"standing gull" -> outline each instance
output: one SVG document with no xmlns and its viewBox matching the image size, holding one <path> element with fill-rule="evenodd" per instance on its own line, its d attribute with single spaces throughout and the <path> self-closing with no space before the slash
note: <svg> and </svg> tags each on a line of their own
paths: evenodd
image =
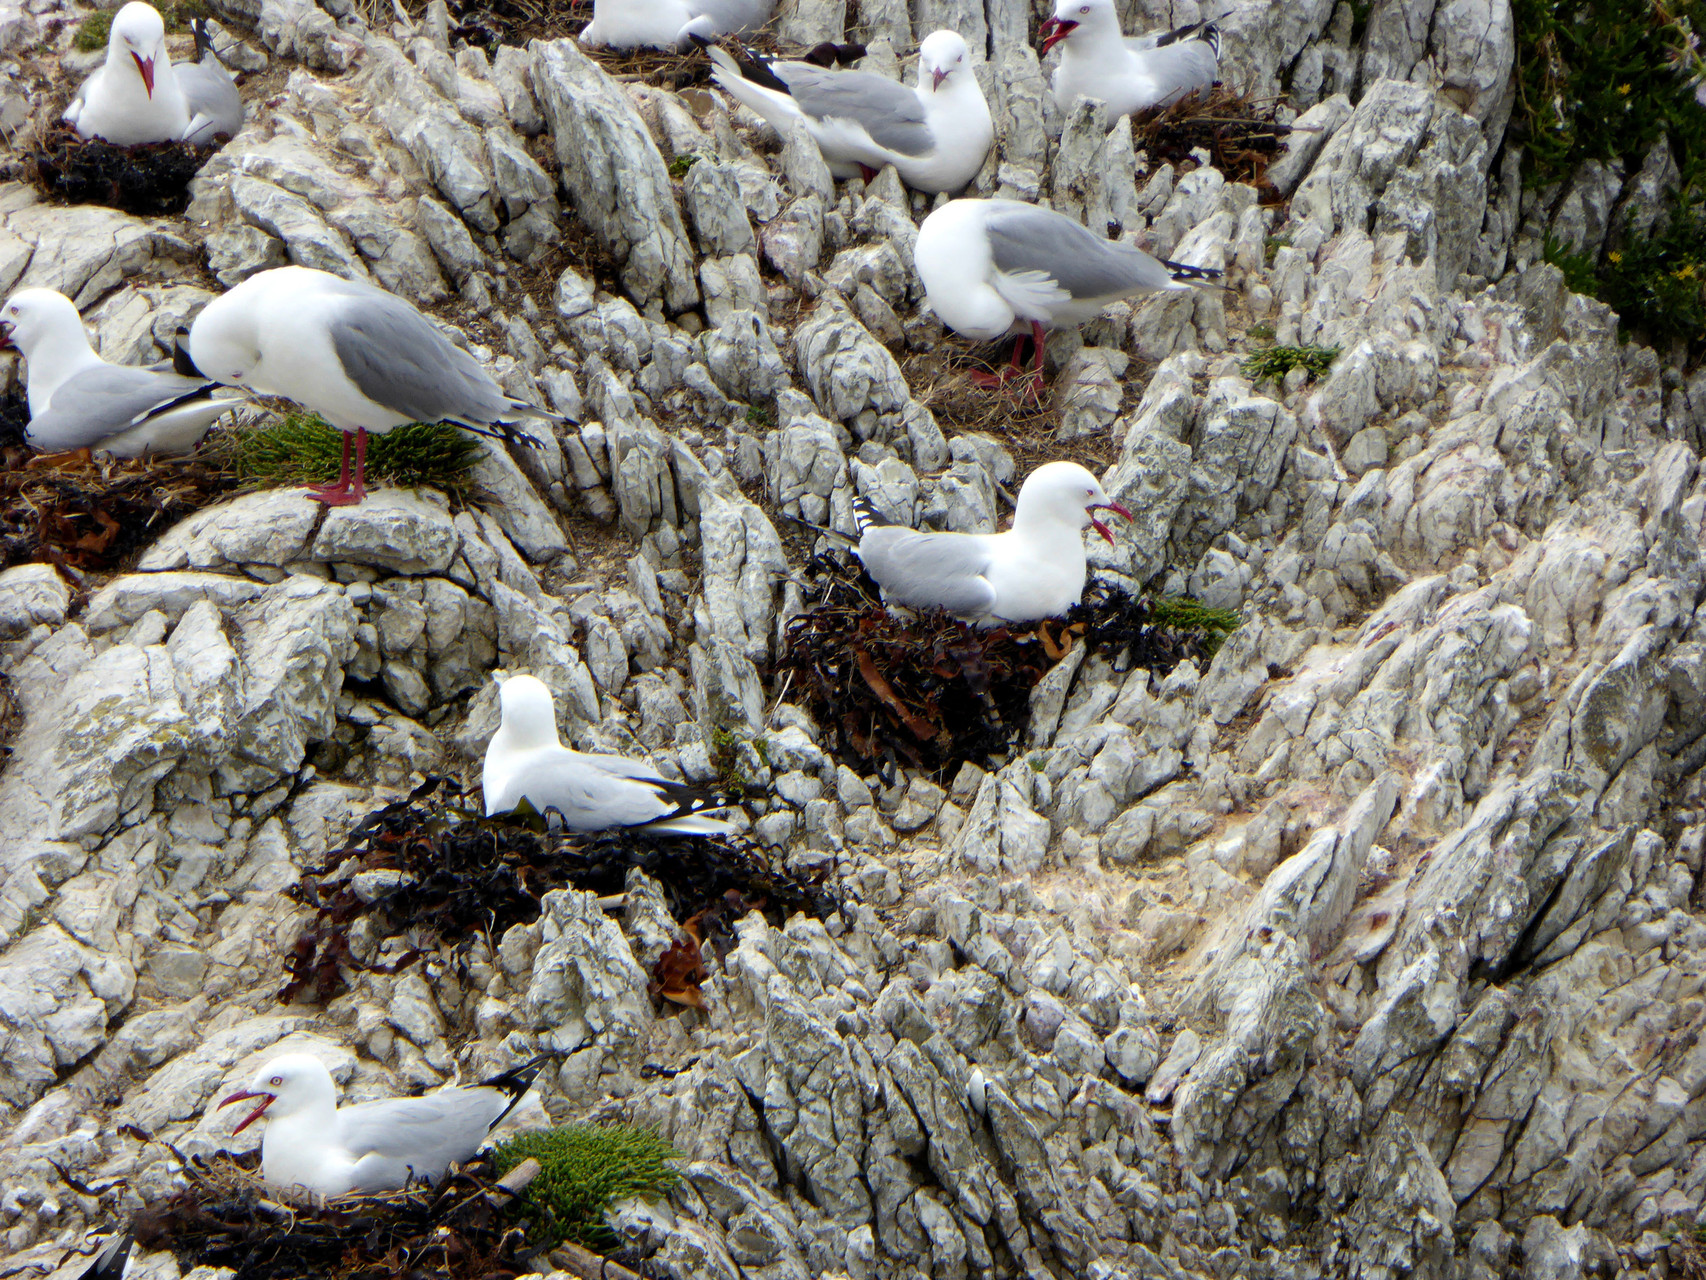
<svg viewBox="0 0 1706 1280">
<path fill-rule="evenodd" d="M 626 50 L 639 47 L 672 48 L 687 44 L 694 35 L 707 40 L 720 35 L 746 36 L 757 32 L 769 18 L 776 0 L 595 0 L 593 20 L 576 36 L 580 44 Z"/>
<path fill-rule="evenodd" d="M 702 811 L 726 806 L 724 797 L 664 778 L 648 765 L 613 754 L 585 754 L 560 746 L 550 688 L 535 677 L 515 674 L 500 684 L 501 724 L 485 751 L 482 784 L 487 816 L 511 812 L 525 800 L 537 811 L 557 810 L 569 832 L 594 832 L 620 828 L 664 834 L 719 835 L 732 833 L 730 824 L 702 816 Z"/>
<path fill-rule="evenodd" d="M 453 344 L 420 310 L 389 292 L 318 270 L 292 266 L 259 272 L 205 307 L 188 332 L 187 366 L 216 381 L 291 399 L 317 413 L 344 434 L 342 470 L 337 484 L 310 487 L 311 497 L 330 506 L 354 505 L 364 498 L 366 437 L 409 423 L 449 422 L 485 435 L 511 436 L 513 425 L 524 419 L 563 420 L 556 415 L 508 396 L 469 352 Z M 355 470 L 350 474 L 350 444 L 355 443 Z"/>
<path fill-rule="evenodd" d="M 1044 328 L 1077 325 L 1094 317 L 1115 301 L 1153 292 L 1211 285 L 1221 271 L 1159 260 L 1129 244 L 1102 239 L 1071 218 L 1046 208 L 1004 199 L 963 199 L 951 201 L 931 213 L 921 226 L 915 246 L 915 264 L 931 308 L 946 326 L 968 337 L 987 341 L 1028 328 L 1035 350 L 1029 387 L 1033 395 L 1041 391 Z M 1011 367 L 999 376 L 981 375 L 979 381 L 1001 383 L 1019 371 L 1017 344 Z"/>
<path fill-rule="evenodd" d="M 204 30 L 197 32 L 202 61 L 174 68 L 166 49 L 164 24 L 159 12 L 143 0 L 130 0 L 111 21 L 106 61 L 81 86 L 62 116 L 82 138 L 99 138 L 118 146 L 187 140 L 198 145 L 212 141 L 216 133 L 234 134 L 242 125 L 243 109 L 234 84 L 212 56 Z"/>
<path fill-rule="evenodd" d="M 872 72 L 828 69 L 803 61 L 769 61 L 751 55 L 739 60 L 721 48 L 709 47 L 715 82 L 785 135 L 802 119 L 836 178 L 873 177 L 884 165 L 893 164 L 908 187 L 930 194 L 961 189 L 980 171 L 994 139 L 993 120 L 973 71 L 966 42 L 955 32 L 943 30 L 926 37 L 920 48 L 917 88 L 910 88 Z"/>
<path fill-rule="evenodd" d="M 46 454 L 86 449 L 125 458 L 189 452 L 218 418 L 245 403 L 242 399 L 213 399 L 216 384 L 204 378 L 180 376 L 171 372 L 106 363 L 91 347 L 76 306 L 62 294 L 48 289 L 23 289 L 12 295 L 0 312 L 0 347 L 16 347 L 27 363 L 27 398 L 31 415 L 24 439 L 30 447 Z"/>
<path fill-rule="evenodd" d="M 1112 0 L 1057 0 L 1054 13 L 1040 28 L 1042 55 L 1057 45 L 1062 46 L 1062 59 L 1053 76 L 1055 102 L 1064 115 L 1077 96 L 1085 96 L 1106 102 L 1110 119 L 1174 101 L 1186 94 L 1211 87 L 1217 76 L 1221 34 L 1212 23 L 1200 23 L 1144 37 L 1123 38 Z"/>
<path fill-rule="evenodd" d="M 252 1098 L 261 1103 L 233 1129 L 233 1135 L 265 1115 L 268 1121 L 262 1144 L 262 1176 L 269 1185 L 332 1196 L 389 1192 L 420 1180 L 437 1183 L 451 1163 L 468 1161 L 480 1148 L 500 1121 L 522 1100 L 546 1059 L 540 1058 L 471 1087 L 448 1087 L 422 1096 L 382 1100 L 338 1108 L 334 1081 L 324 1064 L 311 1054 L 289 1054 L 270 1061 L 255 1074 L 248 1087 L 223 1099 L 221 1107 Z"/>
<path fill-rule="evenodd" d="M 1060 615 L 1080 602 L 1088 570 L 1081 530 L 1090 526 L 1113 545 L 1113 532 L 1092 513 L 1103 508 L 1129 520 L 1130 512 L 1109 498 L 1096 478 L 1079 464 L 1061 461 L 1044 464 L 1028 475 L 1019 492 L 1012 527 L 999 534 L 920 532 L 889 523 L 861 498 L 853 506 L 860 538 L 856 552 L 891 607 L 939 608 L 977 623 L 1026 622 Z"/>
</svg>

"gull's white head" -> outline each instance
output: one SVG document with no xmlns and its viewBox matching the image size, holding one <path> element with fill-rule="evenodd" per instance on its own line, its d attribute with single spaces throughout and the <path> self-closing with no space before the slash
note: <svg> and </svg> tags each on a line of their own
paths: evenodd
<svg viewBox="0 0 1706 1280">
<path fill-rule="evenodd" d="M 1054 14 L 1043 23 L 1039 31 L 1039 37 L 1042 41 L 1039 53 L 1045 55 L 1057 44 L 1065 40 L 1080 28 L 1106 28 L 1110 26 L 1117 37 L 1119 30 L 1119 22 L 1112 0 L 1056 0 Z"/>
<path fill-rule="evenodd" d="M 1127 520 L 1132 518 L 1129 511 L 1110 499 L 1095 476 L 1079 464 L 1061 461 L 1044 464 L 1025 478 L 1017 499 L 1014 527 L 1064 523 L 1076 530 L 1091 526 L 1112 545 L 1115 541 L 1112 531 L 1093 514 L 1096 510 L 1107 509 Z"/>
<path fill-rule="evenodd" d="M 931 92 L 937 92 L 952 75 L 962 77 L 955 83 L 961 83 L 972 76 L 968 45 L 960 35 L 950 30 L 939 30 L 926 37 L 920 46 L 919 69 L 919 85 L 924 88 L 927 82 Z"/>
<path fill-rule="evenodd" d="M 499 732 L 510 749 L 524 749 L 559 745 L 552 692 L 542 681 L 530 675 L 514 675 L 502 680 L 499 689 L 501 721 Z"/>
<path fill-rule="evenodd" d="M 147 95 L 152 99 L 156 78 L 161 68 L 170 65 L 165 46 L 165 28 L 161 15 L 153 6 L 141 0 L 131 0 L 114 17 L 110 29 L 107 61 L 110 66 L 116 63 L 127 68 L 132 63 L 143 82 Z"/>
<path fill-rule="evenodd" d="M 259 1105 L 231 1131 L 236 1134 L 266 1114 L 278 1119 L 316 1108 L 336 1109 L 336 1088 L 329 1071 L 319 1059 L 309 1054 L 289 1054 L 274 1059 L 259 1069 L 246 1088 L 223 1099 L 218 1106 L 223 1107 L 248 1099 L 260 1099 Z"/>
<path fill-rule="evenodd" d="M 33 288 L 16 291 L 0 310 L 0 349 L 14 348 L 33 364 L 37 353 L 47 348 L 89 349 L 88 338 L 75 305 L 64 295 L 54 290 Z"/>
</svg>

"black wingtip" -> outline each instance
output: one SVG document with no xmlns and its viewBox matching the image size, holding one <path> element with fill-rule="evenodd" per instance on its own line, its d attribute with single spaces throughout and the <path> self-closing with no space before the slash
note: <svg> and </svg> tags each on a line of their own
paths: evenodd
<svg viewBox="0 0 1706 1280">
<path fill-rule="evenodd" d="M 707 52 L 715 43 L 714 39 L 705 36 L 697 32 L 688 32 L 688 39 L 702 50 Z"/>
<path fill-rule="evenodd" d="M 864 497 L 853 499 L 852 508 L 857 532 L 862 536 L 869 528 L 894 525 L 894 521 L 889 519 Z"/>
<path fill-rule="evenodd" d="M 488 1127 L 488 1132 L 502 1122 L 522 1100 L 545 1065 L 559 1055 L 552 1053 L 544 1053 L 527 1062 L 480 1082 L 479 1086 L 499 1089 L 509 1095 L 509 1103 Z"/>
<path fill-rule="evenodd" d="M 206 376 L 195 364 L 185 344 L 189 334 L 188 327 L 180 327 L 175 336 L 172 362 L 174 372 L 181 376 L 206 380 Z"/>
<path fill-rule="evenodd" d="M 129 1260 L 129 1256 L 135 1237 L 132 1231 L 128 1230 L 111 1238 L 97 1254 L 89 1267 L 83 1273 L 79 1280 L 121 1280 Z"/>
<path fill-rule="evenodd" d="M 1162 259 L 1161 264 L 1168 269 L 1174 280 L 1183 283 L 1202 281 L 1217 281 L 1225 274 L 1222 269 L 1189 265 Z"/>
</svg>

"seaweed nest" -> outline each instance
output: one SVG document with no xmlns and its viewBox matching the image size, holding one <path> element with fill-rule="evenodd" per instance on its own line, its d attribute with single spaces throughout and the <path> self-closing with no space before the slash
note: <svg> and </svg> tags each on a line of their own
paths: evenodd
<svg viewBox="0 0 1706 1280">
<path fill-rule="evenodd" d="M 1276 120 L 1280 98 L 1259 98 L 1216 84 L 1207 95 L 1192 94 L 1169 105 L 1136 114 L 1132 119 L 1134 147 L 1148 152 L 1152 162 L 1178 164 L 1192 159 L 1191 153 L 1199 147 L 1207 151 L 1212 165 L 1230 181 L 1256 186 L 1264 203 L 1275 203 L 1282 199 L 1265 177 L 1269 165 L 1278 157 L 1292 128 Z"/>
<path fill-rule="evenodd" d="M 218 149 L 217 143 L 199 147 L 185 142 L 166 142 L 119 147 L 100 139 L 82 139 L 69 126 L 59 125 L 47 134 L 40 150 L 32 156 L 37 181 L 48 196 L 72 204 L 101 204 L 141 217 L 180 215 L 189 203 L 188 183 Z"/>
<path fill-rule="evenodd" d="M 239 480 L 218 447 L 211 443 L 186 458 L 163 460 L 89 458 L 85 455 L 54 455 L 49 459 L 31 458 L 22 443 L 12 443 L 8 422 L 0 425 L 6 470 L 0 471 L 0 568 L 35 560 L 85 571 L 111 568 L 155 539 L 180 518 L 214 502 L 237 487 Z"/>
<path fill-rule="evenodd" d="M 694 936 L 724 951 L 733 942 L 732 921 L 750 910 L 762 910 L 777 925 L 798 910 L 823 918 L 840 908 L 826 884 L 829 864 L 799 874 L 777 867 L 762 846 L 745 837 L 687 837 L 618 831 L 588 835 L 553 834 L 539 815 L 517 814 L 488 818 L 467 803 L 457 783 L 432 776 L 409 796 L 369 815 L 352 833 L 348 842 L 290 891 L 315 912 L 285 961 L 289 979 L 280 996 L 285 1003 L 305 994 L 324 1002 L 344 986 L 344 967 L 395 973 L 440 940 L 464 949 L 481 935 L 496 941 L 510 926 L 538 919 L 546 892 L 567 888 L 607 895 L 623 893 L 630 870 L 639 869 L 659 883 L 674 918 Z M 377 944 L 396 937 L 405 944 L 402 953 L 384 968 L 357 957 L 348 935 L 359 920 Z M 680 992 L 684 975 L 681 958 L 670 952 L 661 959 L 653 987 L 676 1003 L 698 1003 Z"/>
<path fill-rule="evenodd" d="M 185 1273 L 197 1266 L 232 1268 L 241 1280 L 296 1280 L 309 1276 L 330 1280 L 427 1280 L 505 1280 L 527 1273 L 543 1248 L 531 1244 L 505 1193 L 492 1191 L 495 1180 L 490 1162 L 481 1158 L 459 1169 L 435 1188 L 418 1187 L 384 1196 L 342 1197 L 317 1205 L 283 1205 L 257 1174 L 226 1157 L 182 1162 L 190 1185 L 139 1213 L 134 1229 L 138 1243 L 148 1250 L 170 1249 Z"/>
<path fill-rule="evenodd" d="M 1192 601 L 1130 596 L 1090 588 L 1085 601 L 1060 618 L 1027 625 L 980 629 L 934 609 L 907 619 L 887 611 L 870 576 L 820 554 L 805 571 L 815 582 L 815 600 L 788 624 L 771 675 L 774 696 L 800 702 L 823 729 L 825 747 L 856 772 L 864 774 L 913 766 L 946 781 L 964 761 L 989 768 L 1007 759 L 1024 736 L 1030 720 L 1032 690 L 1056 663 L 1080 645 L 1107 658 L 1117 672 L 1143 667 L 1162 676 L 1187 659 L 1206 665 L 1238 620 L 1230 611 L 1208 609 Z"/>
</svg>

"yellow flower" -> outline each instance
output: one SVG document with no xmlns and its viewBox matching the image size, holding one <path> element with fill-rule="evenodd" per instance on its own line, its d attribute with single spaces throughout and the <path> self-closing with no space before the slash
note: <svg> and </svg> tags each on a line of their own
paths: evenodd
<svg viewBox="0 0 1706 1280">
<path fill-rule="evenodd" d="M 1621 95 L 1626 97 L 1632 92 L 1632 84 L 1625 83 L 1617 87 L 1617 92 Z"/>
<path fill-rule="evenodd" d="M 1685 264 L 1674 272 L 1672 273 L 1674 278 L 1684 281 L 1689 280 L 1694 278 L 1696 271 L 1695 264 L 1691 262 Z"/>
<path fill-rule="evenodd" d="M 1613 250 L 1608 253 L 1608 260 L 1614 265 L 1620 265 L 1622 261 L 1622 256 L 1620 251 Z"/>
</svg>

